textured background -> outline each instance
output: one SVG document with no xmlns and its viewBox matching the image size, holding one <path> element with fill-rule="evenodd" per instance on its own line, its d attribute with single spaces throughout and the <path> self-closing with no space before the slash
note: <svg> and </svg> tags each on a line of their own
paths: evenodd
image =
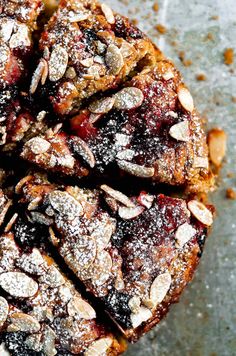
<svg viewBox="0 0 236 356">
<path fill-rule="evenodd" d="M 199 268 L 194 280 L 182 297 L 179 304 L 174 306 L 166 319 L 138 343 L 130 347 L 127 356 L 163 356 L 167 355 L 178 356 L 236 356 L 236 215 L 236 201 L 232 201 L 225 198 L 225 190 L 229 187 L 236 187 L 236 103 L 232 103 L 232 96 L 236 96 L 236 67 L 236 63 L 230 66 L 224 65 L 223 54 L 225 48 L 232 47 L 236 50 L 236 0 L 158 0 L 160 10 L 157 14 L 151 9 L 155 1 L 141 0 L 106 0 L 110 5 L 121 13 L 138 20 L 138 26 L 149 34 L 154 41 L 158 44 L 168 57 L 172 58 L 185 77 L 186 82 L 190 88 L 200 112 L 208 118 L 210 127 L 222 127 L 228 134 L 228 149 L 227 160 L 221 174 L 221 185 L 217 192 L 212 195 L 211 200 L 216 206 L 218 215 L 211 235 L 207 242 L 205 251 Z M 185 67 L 178 58 L 179 51 L 184 51 L 186 58 L 192 60 L 192 66 Z M 165 25 L 168 30 L 167 34 L 160 36 L 154 27 L 159 23 Z M 205 73 L 207 81 L 198 82 L 195 77 L 198 73 Z M 220 16 L 217 21 L 210 18 L 216 15 Z M 234 173 L 233 178 L 227 178 L 228 173 Z M 173 46 L 173 40 L 178 46 Z"/>
</svg>

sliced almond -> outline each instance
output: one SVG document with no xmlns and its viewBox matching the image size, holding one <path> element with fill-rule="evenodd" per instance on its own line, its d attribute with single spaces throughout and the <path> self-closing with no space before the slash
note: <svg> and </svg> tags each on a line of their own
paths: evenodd
<svg viewBox="0 0 236 356">
<path fill-rule="evenodd" d="M 17 26 L 17 30 L 11 37 L 9 43 L 9 47 L 12 49 L 14 49 L 18 47 L 29 47 L 31 44 L 30 36 L 30 32 L 28 27 L 26 24 L 22 24 L 18 23 Z"/>
<path fill-rule="evenodd" d="M 66 71 L 67 66 L 69 57 L 67 52 L 64 48 L 59 45 L 56 45 L 53 49 L 53 50 L 50 57 L 49 64 L 49 79 L 54 82 L 57 81 L 62 78 Z"/>
<path fill-rule="evenodd" d="M 99 223 L 96 224 L 96 228 L 93 231 L 91 235 L 95 240 L 97 244 L 97 251 L 99 252 L 103 250 L 107 247 L 109 243 L 113 233 L 114 233 L 116 226 L 115 219 L 114 221 L 110 219 L 107 221 Z"/>
<path fill-rule="evenodd" d="M 29 148 L 33 153 L 37 155 L 38 154 L 42 154 L 47 152 L 51 146 L 51 144 L 47 141 L 44 139 L 40 137 L 35 137 L 31 139 L 26 143 L 25 147 Z"/>
<path fill-rule="evenodd" d="M 133 328 L 136 328 L 144 322 L 148 320 L 148 319 L 152 317 L 152 313 L 148 308 L 141 306 L 138 312 L 139 313 L 132 313 L 130 319 L 131 317 L 131 321 Z"/>
<path fill-rule="evenodd" d="M 98 285 L 102 285 L 109 279 L 112 267 L 112 260 L 110 255 L 107 251 L 103 250 L 105 251 L 101 251 L 90 268 L 91 270 L 91 277 L 94 283 Z"/>
<path fill-rule="evenodd" d="M 208 157 L 203 157 L 198 156 L 194 157 L 193 167 L 196 168 L 203 168 L 207 169 L 209 168 L 209 164 Z"/>
<path fill-rule="evenodd" d="M 43 274 L 46 270 L 46 265 L 44 260 L 39 250 L 35 248 L 34 248 L 30 254 L 26 253 L 21 255 L 21 257 L 16 261 L 16 265 L 23 271 L 33 275 L 37 275 L 38 276 Z"/>
<path fill-rule="evenodd" d="M 154 280 L 151 286 L 150 291 L 150 300 L 152 303 L 152 307 L 154 308 L 163 301 L 170 287 L 172 279 L 171 280 L 171 276 L 169 272 L 165 272 L 165 273 L 158 275 Z"/>
<path fill-rule="evenodd" d="M 112 44 L 110 44 L 107 49 L 106 55 L 105 58 L 106 63 L 109 68 L 110 73 L 113 75 L 117 75 L 121 70 L 124 64 L 124 60 L 120 50 L 116 45 Z"/>
<path fill-rule="evenodd" d="M 9 309 L 8 303 L 6 299 L 0 296 L 0 328 L 2 327 L 7 319 L 8 315 Z"/>
<path fill-rule="evenodd" d="M 57 354 L 57 351 L 55 347 L 56 335 L 54 331 L 47 325 L 46 324 L 45 329 L 43 335 L 43 339 L 42 343 L 43 347 L 43 350 L 46 355 L 47 356 L 53 356 Z"/>
<path fill-rule="evenodd" d="M 220 167 L 225 156 L 226 152 L 227 135 L 226 134 L 223 130 L 216 128 L 218 129 L 213 129 L 209 132 L 208 137 L 208 141 L 210 158 L 212 162 L 216 167 Z"/>
<path fill-rule="evenodd" d="M 25 298 L 33 297 L 37 292 L 38 290 L 38 285 L 32 278 L 28 277 L 25 273 L 19 272 L 7 272 L 0 275 L 0 285 L 2 288 L 4 290 L 12 296 L 14 297 Z"/>
<path fill-rule="evenodd" d="M 188 142 L 190 139 L 189 125 L 188 121 L 182 121 L 172 126 L 169 131 L 170 136 L 177 140 L 177 141 L 181 141 Z"/>
<path fill-rule="evenodd" d="M 185 110 L 190 112 L 191 113 L 193 112 L 194 108 L 193 98 L 192 97 L 188 89 L 182 85 L 181 84 L 178 88 L 177 92 L 178 98 L 182 106 Z"/>
<path fill-rule="evenodd" d="M 153 177 L 155 173 L 155 169 L 152 167 L 147 167 L 143 166 L 133 163 L 123 160 L 117 160 L 117 165 L 118 163 L 119 168 L 134 176 L 144 178 L 149 178 Z"/>
<path fill-rule="evenodd" d="M 137 313 L 139 312 L 141 305 L 141 300 L 138 296 L 134 296 L 129 300 L 128 305 L 132 313 L 138 314 Z"/>
<path fill-rule="evenodd" d="M 107 337 L 95 341 L 91 344 L 85 352 L 85 356 L 103 356 L 108 354 L 107 350 L 108 351 L 111 347 L 113 342 L 113 339 L 109 337 Z"/>
<path fill-rule="evenodd" d="M 49 200 L 53 208 L 54 209 L 59 213 L 66 216 L 70 219 L 74 219 L 75 217 L 79 216 L 83 213 L 83 209 L 80 203 L 73 197 L 68 193 L 64 191 L 55 190 L 49 194 Z"/>
<path fill-rule="evenodd" d="M 173 78 L 174 78 L 174 73 L 170 70 L 162 74 L 163 79 L 167 81 Z"/>
<path fill-rule="evenodd" d="M 92 113 L 97 114 L 104 114 L 108 112 L 112 109 L 113 105 L 114 105 L 115 99 L 114 97 L 108 97 L 98 100 L 95 101 L 89 105 L 89 109 Z"/>
<path fill-rule="evenodd" d="M 115 199 L 124 205 L 128 207 L 134 207 L 135 205 L 128 197 L 119 191 L 115 190 L 107 185 L 104 184 L 103 186 L 102 184 L 100 188 L 113 198 Z"/>
<path fill-rule="evenodd" d="M 65 280 L 63 276 L 55 266 L 51 265 L 47 271 L 44 275 L 39 278 L 41 279 L 39 279 L 41 283 L 44 283 L 48 285 L 52 288 L 57 288 L 64 284 L 65 282 Z"/>
<path fill-rule="evenodd" d="M 74 152 L 80 155 L 91 168 L 95 168 L 94 167 L 96 163 L 95 158 L 93 153 L 89 147 L 86 142 L 79 137 L 77 136 L 73 136 L 75 137 L 71 138 L 71 144 Z"/>
<path fill-rule="evenodd" d="M 195 200 L 192 200 L 188 202 L 187 206 L 190 211 L 194 216 L 194 217 L 202 223 L 207 226 L 211 226 L 213 222 L 213 216 L 210 210 L 206 208 L 206 206 L 202 203 Z"/>
<path fill-rule="evenodd" d="M 101 7 L 102 11 L 104 14 L 108 23 L 110 24 L 114 24 L 115 22 L 115 18 L 111 9 L 109 6 L 103 3 L 102 2 Z"/>
<path fill-rule="evenodd" d="M 142 214 L 145 209 L 143 206 L 136 206 L 131 208 L 125 207 L 119 207 L 118 212 L 119 215 L 122 219 L 127 220 L 132 219 L 137 217 L 141 214 Z"/>
<path fill-rule="evenodd" d="M 40 325 L 38 321 L 33 317 L 29 315 L 23 313 L 17 312 L 19 313 L 15 313 L 11 314 L 10 321 L 11 319 L 11 324 L 9 325 L 7 330 L 10 332 L 17 332 L 19 331 L 29 333 L 34 333 L 39 331 L 40 329 Z"/>
<path fill-rule="evenodd" d="M 30 88 L 30 93 L 33 94 L 35 93 L 39 83 L 45 71 L 45 60 L 40 60 L 40 61 L 32 77 Z"/>
<path fill-rule="evenodd" d="M 73 317 L 76 317 L 81 318 L 87 320 L 95 319 L 96 317 L 96 313 L 94 309 L 85 301 L 82 299 L 78 297 L 73 297 L 69 302 L 67 306 L 67 310 L 69 315 Z"/>
<path fill-rule="evenodd" d="M 182 248 L 191 238 L 195 236 L 196 232 L 196 230 L 190 225 L 191 224 L 185 223 L 181 225 L 180 225 L 176 231 L 175 235 L 176 241 L 176 245 L 178 248 Z"/>
<path fill-rule="evenodd" d="M 129 110 L 137 108 L 141 106 L 143 102 L 144 98 L 143 92 L 138 88 L 134 87 L 128 87 L 121 90 L 116 94 L 114 95 L 115 99 L 114 106 L 117 110 Z"/>
<path fill-rule="evenodd" d="M 89 57 L 91 58 L 86 58 L 82 60 L 80 60 L 80 65 L 81 63 L 84 67 L 88 67 L 88 68 L 92 66 L 94 62 L 94 61 L 93 57 Z"/>
</svg>

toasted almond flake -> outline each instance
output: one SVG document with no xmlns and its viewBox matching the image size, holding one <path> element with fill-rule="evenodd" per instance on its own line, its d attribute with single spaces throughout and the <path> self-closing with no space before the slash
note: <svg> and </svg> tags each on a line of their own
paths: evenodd
<svg viewBox="0 0 236 356">
<path fill-rule="evenodd" d="M 11 37 L 9 43 L 9 47 L 12 49 L 19 47 L 27 47 L 31 45 L 29 29 L 26 24 L 17 24 L 17 31 Z"/>
<path fill-rule="evenodd" d="M 138 88 L 134 87 L 128 87 L 121 90 L 116 94 L 113 96 L 115 97 L 114 108 L 118 109 L 119 110 L 129 110 L 134 109 L 142 105 L 144 98 L 143 92 Z"/>
<path fill-rule="evenodd" d="M 44 74 L 45 68 L 44 69 L 46 60 L 44 58 L 43 62 L 41 59 L 38 65 L 33 74 L 30 86 L 30 94 L 34 94 L 35 93 L 41 79 Z"/>
<path fill-rule="evenodd" d="M 168 116 L 168 115 L 174 118 L 178 118 L 178 114 L 177 113 L 173 111 L 169 111 L 166 115 Z"/>
<path fill-rule="evenodd" d="M 12 296 L 15 297 L 24 298 L 28 298 L 33 296 L 37 293 L 38 289 L 38 285 L 32 278 L 28 277 L 25 273 L 19 272 L 7 272 L 0 275 L 0 286 L 8 293 Z"/>
<path fill-rule="evenodd" d="M 20 180 L 17 184 L 15 188 L 15 190 L 16 194 L 20 194 L 24 185 L 29 181 L 32 180 L 33 176 L 31 175 L 29 175 L 25 177 Z"/>
<path fill-rule="evenodd" d="M 192 97 L 188 89 L 182 85 L 181 84 L 178 88 L 177 92 L 178 98 L 183 108 L 191 113 L 193 112 L 194 108 L 193 98 Z"/>
<path fill-rule="evenodd" d="M 47 273 L 42 275 L 39 280 L 41 280 L 39 281 L 48 285 L 52 288 L 57 288 L 64 284 L 65 283 L 65 279 L 56 267 L 52 265 L 48 268 Z"/>
<path fill-rule="evenodd" d="M 187 142 L 190 140 L 190 136 L 189 127 L 188 121 L 182 121 L 172 126 L 169 131 L 170 136 L 177 140 L 178 141 L 182 141 Z"/>
<path fill-rule="evenodd" d="M 38 321 L 33 317 L 29 315 L 19 312 L 11 314 L 10 321 L 11 319 L 11 323 L 8 327 L 7 331 L 10 332 L 17 332 L 19 331 L 29 333 L 34 333 L 39 331 L 40 329 L 40 325 Z"/>
<path fill-rule="evenodd" d="M 225 156 L 226 152 L 226 148 L 227 138 L 226 134 L 223 130 L 216 128 L 218 129 L 213 129 L 209 132 L 208 137 L 208 141 L 210 158 L 212 162 L 216 167 L 220 167 Z"/>
<path fill-rule="evenodd" d="M 74 79 L 76 76 L 76 72 L 74 68 L 73 67 L 69 67 L 66 72 L 65 77 L 66 75 L 66 78 L 70 79 Z"/>
<path fill-rule="evenodd" d="M 93 153 L 89 147 L 86 142 L 79 137 L 78 136 L 74 136 L 71 140 L 71 143 L 74 151 L 82 157 L 91 168 L 95 168 L 94 167 L 96 163 L 95 158 Z"/>
<path fill-rule="evenodd" d="M 113 339 L 109 337 L 107 337 L 95 341 L 91 344 L 85 352 L 85 356 L 103 356 L 108 354 L 109 347 L 110 348 L 111 348 L 113 341 Z"/>
<path fill-rule="evenodd" d="M 99 120 L 102 116 L 102 114 L 95 114 L 91 113 L 89 117 L 89 123 L 93 125 L 93 124 Z"/>
<path fill-rule="evenodd" d="M 170 274 L 168 271 L 164 273 L 157 276 L 154 280 L 151 286 L 150 291 L 150 300 L 152 304 L 153 309 L 154 308 L 163 301 L 171 285 L 171 283 L 172 279 Z"/>
<path fill-rule="evenodd" d="M 60 239 L 57 238 L 51 226 L 50 225 L 49 230 L 50 237 L 49 237 L 52 244 L 56 247 L 59 245 Z"/>
<path fill-rule="evenodd" d="M 88 68 L 92 66 L 94 62 L 94 61 L 93 57 L 89 57 L 91 58 L 85 58 L 87 59 L 80 60 L 80 65 L 81 63 L 84 67 L 88 67 Z"/>
<path fill-rule="evenodd" d="M 193 167 L 196 168 L 203 168 L 207 169 L 209 168 L 209 164 L 208 157 L 203 157 L 198 156 L 194 157 Z"/>
<path fill-rule="evenodd" d="M 68 62 L 68 54 L 66 50 L 62 47 L 60 45 L 56 45 L 53 49 L 49 62 L 49 79 L 54 82 L 57 81 L 62 78 L 66 71 L 67 66 Z"/>
<path fill-rule="evenodd" d="M 132 313 L 136 313 L 135 314 L 139 312 L 141 304 L 141 300 L 138 296 L 134 296 L 129 300 L 128 305 Z"/>
<path fill-rule="evenodd" d="M 96 317 L 96 313 L 94 309 L 85 301 L 82 299 L 78 297 L 73 297 L 69 302 L 67 306 L 67 310 L 69 315 L 73 317 L 81 318 L 87 320 L 95 319 Z"/>
<path fill-rule="evenodd" d="M 87 236 L 82 236 L 78 237 L 78 238 L 73 246 L 71 246 L 70 242 L 67 246 L 66 243 L 62 249 L 61 248 L 61 253 L 64 257 L 65 260 L 71 268 L 73 268 L 77 273 L 81 273 L 83 269 L 87 270 L 87 274 L 89 274 L 88 269 L 93 263 L 95 259 L 97 250 L 96 247 L 96 243 L 95 239 L 91 236 L 85 235 Z"/>
<path fill-rule="evenodd" d="M 89 105 L 89 109 L 92 113 L 97 114 L 104 114 L 109 112 L 112 108 L 114 104 L 115 100 L 115 98 L 113 97 L 108 97 L 103 99 L 97 100 L 93 102 Z"/>
<path fill-rule="evenodd" d="M 43 336 L 43 350 L 46 355 L 47 356 L 53 356 L 57 354 L 57 351 L 55 347 L 56 333 L 47 325 L 46 324 Z"/>
<path fill-rule="evenodd" d="M 83 209 L 80 203 L 73 197 L 68 193 L 64 191 L 55 190 L 49 194 L 49 200 L 53 208 L 54 209 L 59 213 L 66 216 L 70 219 L 72 219 L 76 217 L 81 215 L 83 213 Z"/>
<path fill-rule="evenodd" d="M 11 356 L 10 352 L 8 351 L 4 343 L 0 344 L 0 355 L 3 356 Z"/>
<path fill-rule="evenodd" d="M 7 224 L 4 230 L 5 233 L 9 232 L 12 228 L 18 217 L 18 213 L 15 213 Z"/>
<path fill-rule="evenodd" d="M 41 84 L 44 85 L 47 79 L 49 70 L 48 66 L 48 62 L 44 59 L 42 57 L 41 62 L 43 63 L 44 67 L 41 78 Z"/>
<path fill-rule="evenodd" d="M 153 177 L 155 173 L 155 169 L 152 167 L 147 167 L 143 166 L 133 163 L 123 160 L 117 160 L 117 165 L 118 163 L 119 168 L 125 171 L 130 174 L 138 177 L 147 178 Z"/>
<path fill-rule="evenodd" d="M 134 151 L 130 149 L 126 149 L 122 151 L 119 151 L 116 156 L 119 160 L 125 160 L 130 161 L 134 158 L 135 154 L 135 151 Z"/>
<path fill-rule="evenodd" d="M 69 17 L 69 20 L 71 23 L 84 21 L 88 19 L 90 14 L 89 12 L 79 12 L 81 13 L 76 13 L 73 15 Z"/>
<path fill-rule="evenodd" d="M 131 317 L 131 321 L 133 328 L 136 328 L 144 322 L 148 320 L 148 319 L 152 317 L 152 313 L 148 308 L 141 306 L 138 312 L 139 313 L 132 313 L 130 319 Z"/>
<path fill-rule="evenodd" d="M 102 184 L 100 188 L 113 198 L 115 199 L 124 205 L 131 208 L 132 207 L 136 206 L 135 205 L 128 197 L 119 191 L 115 190 L 107 185 L 104 184 L 103 186 Z"/>
<path fill-rule="evenodd" d="M 138 198 L 138 202 L 142 205 L 149 209 L 150 209 L 152 205 L 155 198 L 155 196 L 153 195 L 151 195 L 145 192 L 141 192 Z"/>
<path fill-rule="evenodd" d="M 122 43 L 121 47 L 120 48 L 121 53 L 124 59 L 125 58 L 126 58 L 133 54 L 135 51 L 135 49 L 133 45 L 124 40 Z"/>
<path fill-rule="evenodd" d="M 101 7 L 102 11 L 104 14 L 108 23 L 110 24 L 114 24 L 115 22 L 115 18 L 111 9 L 109 6 L 103 3 L 102 2 Z"/>
<path fill-rule="evenodd" d="M 105 54 L 105 59 L 106 63 L 109 68 L 110 73 L 113 75 L 117 75 L 121 70 L 124 64 L 124 60 L 119 48 L 115 45 L 114 44 L 110 44 L 107 49 L 106 56 Z"/>
<path fill-rule="evenodd" d="M 110 196 L 105 196 L 105 198 L 104 198 L 106 202 L 111 209 L 112 211 L 116 212 L 118 209 L 118 205 L 117 200 L 113 198 Z"/>
<path fill-rule="evenodd" d="M 95 240 L 97 244 L 97 251 L 99 252 L 103 250 L 107 247 L 109 243 L 113 233 L 115 232 L 116 226 L 115 220 L 108 219 L 107 221 L 96 224 L 96 226 L 91 235 Z"/>
<path fill-rule="evenodd" d="M 187 205 L 189 210 L 195 217 L 198 220 L 202 223 L 207 226 L 211 226 L 213 222 L 213 216 L 210 210 L 206 208 L 206 206 L 202 203 L 195 200 L 190 200 Z"/>
<path fill-rule="evenodd" d="M 15 23 L 13 19 L 3 17 L 3 18 L 0 19 L 0 38 L 4 41 L 2 42 L 7 42 L 11 37 Z"/>
<path fill-rule="evenodd" d="M 17 261 L 16 265 L 22 270 L 30 274 L 39 276 L 43 274 L 44 274 L 47 269 L 46 264 L 39 250 L 35 248 L 34 248 L 30 254 L 28 253 L 22 254 L 20 258 Z"/>
<path fill-rule="evenodd" d="M 141 214 L 142 214 L 145 209 L 143 206 L 136 206 L 131 208 L 125 207 L 119 207 L 118 212 L 119 216 L 123 219 L 127 220 L 132 219 L 137 217 Z"/>
<path fill-rule="evenodd" d="M 41 340 L 42 334 L 40 333 L 36 333 L 38 334 L 33 334 L 28 336 L 25 340 L 25 344 L 31 349 L 38 352 L 42 350 L 42 345 Z"/>
<path fill-rule="evenodd" d="M 109 279 L 112 267 L 112 260 L 110 254 L 106 251 L 104 250 L 99 253 L 91 267 L 91 277 L 93 281 L 96 285 L 102 285 Z"/>
<path fill-rule="evenodd" d="M 176 245 L 178 248 L 182 248 L 191 238 L 195 236 L 196 232 L 196 231 L 190 224 L 186 223 L 180 225 L 176 231 L 175 236 L 176 241 Z"/>
<path fill-rule="evenodd" d="M 37 155 L 38 154 L 42 154 L 47 152 L 51 146 L 51 144 L 47 141 L 44 139 L 40 137 L 35 137 L 31 139 L 25 144 L 25 147 L 29 148 L 33 153 Z"/>
<path fill-rule="evenodd" d="M 41 201 L 42 201 L 42 197 L 41 197 L 37 196 L 39 197 L 34 198 L 28 205 L 27 209 L 30 211 L 36 209 Z"/>
<path fill-rule="evenodd" d="M 12 202 L 10 199 L 9 202 L 8 200 L 2 209 L 1 208 L 0 217 L 0 227 L 3 224 L 4 220 L 5 217 L 8 210 L 12 204 Z"/>
<path fill-rule="evenodd" d="M 6 299 L 0 296 L 0 328 L 1 328 L 7 319 L 8 315 L 9 309 L 8 303 Z"/>
<path fill-rule="evenodd" d="M 174 78 L 174 73 L 170 70 L 162 74 L 163 79 L 167 81 L 173 78 Z"/>
</svg>

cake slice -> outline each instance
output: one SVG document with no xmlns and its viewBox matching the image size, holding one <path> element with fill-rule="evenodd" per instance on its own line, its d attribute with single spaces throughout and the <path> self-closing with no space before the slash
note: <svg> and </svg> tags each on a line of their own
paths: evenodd
<svg viewBox="0 0 236 356">
<path fill-rule="evenodd" d="M 29 71 L 29 61 L 32 57 L 33 53 L 33 41 L 32 37 L 33 31 L 37 29 L 37 19 L 43 7 L 41 0 L 29 0 L 25 1 L 17 0 L 12 1 L 4 0 L 0 0 L 0 7 L 1 11 L 0 18 L 0 146 L 21 140 L 31 124 L 34 120 L 29 110 L 25 108 L 21 98 L 21 91 L 25 91 L 25 85 Z"/>
<path fill-rule="evenodd" d="M 159 62 L 153 67 L 147 68 L 112 94 L 93 101 L 77 115 L 70 120 L 70 130 L 50 130 L 45 137 L 36 137 L 26 143 L 22 153 L 22 157 L 44 169 L 77 177 L 92 175 L 115 179 L 124 175 L 128 175 L 151 180 L 157 183 L 164 183 L 172 185 L 183 185 L 191 187 L 192 191 L 207 191 L 213 186 L 213 178 L 209 169 L 208 154 L 208 149 L 202 121 L 195 109 L 191 94 L 184 85 L 181 76 L 170 61 L 164 60 Z"/>
<path fill-rule="evenodd" d="M 49 226 L 52 243 L 68 265 L 88 290 L 102 302 L 105 309 L 129 340 L 133 341 L 156 325 L 168 311 L 170 305 L 178 300 L 179 296 L 192 277 L 201 255 L 208 228 L 213 223 L 212 209 L 195 200 L 185 201 L 181 199 L 168 197 L 163 195 L 153 195 L 143 192 L 137 197 L 128 197 L 120 192 L 106 185 L 102 185 L 100 190 L 81 189 L 75 186 L 59 186 L 49 183 L 44 177 L 37 175 L 25 177 L 17 186 L 17 192 L 21 194 L 21 203 L 29 208 L 27 214 L 34 223 L 45 224 Z"/>
<path fill-rule="evenodd" d="M 154 63 L 161 55 L 160 51 L 153 46 L 150 40 L 124 17 L 114 13 L 107 5 L 99 3 L 95 0 L 84 0 L 80 1 L 74 0 L 61 0 L 57 10 L 46 25 L 45 30 L 41 35 L 40 48 L 42 56 L 33 77 L 30 90 L 31 94 L 35 93 L 38 87 L 37 95 L 41 95 L 45 102 L 50 101 L 55 112 L 60 115 L 76 113 L 84 100 L 94 94 L 115 88 L 121 82 L 133 71 Z M 43 80 L 41 89 L 39 83 L 41 79 L 39 72 L 43 78 L 47 72 L 47 81 Z"/>
<path fill-rule="evenodd" d="M 99 355 L 117 355 L 123 350 L 113 335 L 101 324 L 96 320 L 96 313 L 92 306 L 81 296 L 70 281 L 60 270 L 56 263 L 44 250 L 35 248 L 24 251 L 15 242 L 13 232 L 7 232 L 0 237 L 0 346 L 0 350 L 8 350 L 10 355 L 15 356 L 43 355 L 47 356 L 60 355 L 84 355 L 88 356 Z"/>
</svg>

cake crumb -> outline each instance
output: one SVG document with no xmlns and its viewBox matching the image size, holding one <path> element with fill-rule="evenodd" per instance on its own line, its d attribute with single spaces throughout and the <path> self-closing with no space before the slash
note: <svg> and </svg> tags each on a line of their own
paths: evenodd
<svg viewBox="0 0 236 356">
<path fill-rule="evenodd" d="M 227 199 L 236 200 L 236 191 L 232 188 L 228 188 L 226 191 L 226 197 Z"/>
<path fill-rule="evenodd" d="M 214 41 L 214 35 L 210 32 L 208 33 L 207 34 L 205 38 L 206 41 Z"/>
<path fill-rule="evenodd" d="M 224 55 L 224 62 L 226 65 L 230 65 L 233 64 L 234 60 L 234 52 L 233 48 L 227 48 L 226 50 L 225 48 Z"/>
<path fill-rule="evenodd" d="M 214 21 L 219 20 L 219 16 L 218 15 L 214 15 L 209 18 L 212 20 L 216 20 Z"/>
<path fill-rule="evenodd" d="M 159 6 L 157 2 L 156 1 L 153 5 L 153 7 L 152 7 L 154 12 L 158 12 L 159 8 Z"/>
<path fill-rule="evenodd" d="M 234 103 L 236 103 L 236 96 L 232 96 L 231 101 Z"/>
<path fill-rule="evenodd" d="M 155 27 L 157 31 L 161 34 L 165 34 L 167 31 L 166 27 L 165 26 L 161 24 L 157 24 Z"/>
<path fill-rule="evenodd" d="M 200 81 L 206 81 L 207 78 L 205 74 L 201 73 L 202 74 L 197 74 L 196 77 L 197 80 Z"/>
<path fill-rule="evenodd" d="M 180 51 L 178 55 L 178 56 L 180 60 L 183 64 L 185 67 L 191 66 L 192 64 L 192 60 L 188 59 L 185 58 L 185 53 L 184 51 Z"/>
</svg>

